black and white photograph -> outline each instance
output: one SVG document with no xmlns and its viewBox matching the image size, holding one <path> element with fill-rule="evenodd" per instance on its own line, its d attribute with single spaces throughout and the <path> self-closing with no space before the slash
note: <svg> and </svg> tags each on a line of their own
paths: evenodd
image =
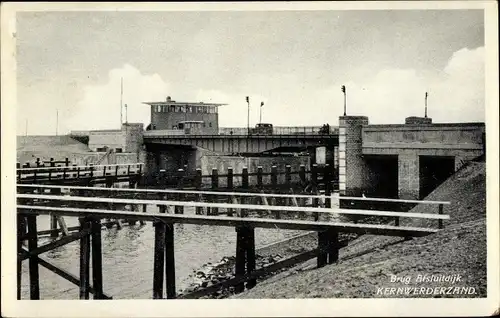
<svg viewBox="0 0 500 318">
<path fill-rule="evenodd" d="M 498 110 L 498 22 L 496 1 L 363 2 L 291 2 L 111 3 L 2 3 L 2 317 L 37 317 L 326 316 L 493 315 L 499 309 Z"/>
</svg>

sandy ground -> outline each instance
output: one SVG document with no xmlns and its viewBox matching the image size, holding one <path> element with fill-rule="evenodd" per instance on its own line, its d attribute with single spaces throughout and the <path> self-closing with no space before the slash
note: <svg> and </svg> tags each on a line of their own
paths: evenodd
<svg viewBox="0 0 500 318">
<path fill-rule="evenodd" d="M 407 297 L 486 297 L 486 255 L 485 164 L 480 162 L 473 162 L 458 172 L 445 182 L 425 199 L 430 200 L 441 200 L 450 201 L 451 205 L 445 207 L 444 213 L 452 216 L 450 220 L 444 222 L 445 228 L 438 233 L 405 241 L 400 238 L 365 235 L 351 242 L 349 246 L 341 250 L 339 262 L 319 269 L 315 269 L 316 259 L 308 261 L 260 283 L 254 288 L 231 298 L 343 298 L 386 297 L 400 298 Z M 437 228 L 437 221 L 427 222 L 411 222 L 402 220 L 400 225 L 425 226 Z M 420 212 L 437 213 L 437 207 L 418 205 L 411 212 Z M 451 281 L 433 282 L 417 281 L 420 277 L 433 278 L 439 279 L 446 275 Z M 426 289 L 438 287 L 437 294 L 426 294 Z M 400 288 L 397 295 L 390 288 Z M 463 288 L 459 295 L 456 287 Z M 403 281 L 393 282 L 396 277 Z"/>
</svg>

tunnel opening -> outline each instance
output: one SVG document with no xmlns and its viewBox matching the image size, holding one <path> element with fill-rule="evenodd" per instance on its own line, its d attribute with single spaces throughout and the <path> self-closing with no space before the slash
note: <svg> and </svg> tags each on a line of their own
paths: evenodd
<svg viewBox="0 0 500 318">
<path fill-rule="evenodd" d="M 365 190 L 365 194 L 367 197 L 388 198 L 398 198 L 398 155 L 370 155 L 365 157 L 365 161 L 367 169 L 367 186 Z"/>
<path fill-rule="evenodd" d="M 398 155 L 363 155 L 366 170 L 365 181 L 365 185 L 363 189 L 363 193 L 366 198 L 386 198 L 397 199 L 399 196 L 398 187 L 399 183 L 398 178 L 399 170 Z M 396 202 L 361 200 L 357 200 L 341 199 L 340 203 L 340 207 L 346 209 L 359 209 L 370 210 L 393 211 L 408 211 L 412 206 Z M 353 215 L 348 218 L 356 222 L 369 222 L 384 223 L 391 222 L 392 219 L 385 217 L 370 217 Z"/>
<path fill-rule="evenodd" d="M 420 188 L 419 195 L 420 199 L 424 198 L 428 195 L 455 172 L 455 158 L 446 156 L 419 156 L 419 166 Z"/>
</svg>

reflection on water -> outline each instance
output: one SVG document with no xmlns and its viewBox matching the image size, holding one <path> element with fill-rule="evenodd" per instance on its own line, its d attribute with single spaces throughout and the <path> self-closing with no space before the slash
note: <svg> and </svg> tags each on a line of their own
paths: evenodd
<svg viewBox="0 0 500 318">
<path fill-rule="evenodd" d="M 115 299 L 150 299 L 152 295 L 154 228 L 150 221 L 143 225 L 125 226 L 120 230 L 114 228 L 102 230 L 102 242 L 104 290 Z M 211 226 L 183 224 L 175 224 L 175 237 L 174 244 L 176 268 L 176 286 L 179 291 L 189 283 L 188 276 L 207 262 L 215 262 L 226 256 L 234 255 L 236 248 L 236 233 L 234 227 Z M 41 267 L 40 272 L 40 291 L 42 299 L 78 299 L 78 287 L 68 282 L 49 271 Z M 77 277 L 79 272 L 79 240 L 71 243 L 41 255 L 55 265 L 67 270 Z M 256 248 L 299 234 L 298 231 L 256 228 Z M 28 265 L 26 260 L 23 264 L 22 291 L 23 299 L 29 299 Z M 49 229 L 49 216 L 38 216 L 38 230 Z M 66 217 L 67 226 L 73 226 L 78 224 L 77 218 Z M 50 238 L 43 238 L 39 241 L 39 245 L 50 243 Z M 150 207 L 152 212 L 157 210 Z"/>
</svg>

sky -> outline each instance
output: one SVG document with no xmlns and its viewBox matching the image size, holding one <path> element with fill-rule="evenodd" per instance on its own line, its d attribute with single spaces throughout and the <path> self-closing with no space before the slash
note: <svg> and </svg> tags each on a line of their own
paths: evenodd
<svg viewBox="0 0 500 318">
<path fill-rule="evenodd" d="M 162 101 L 168 96 L 177 101 L 216 102 L 229 104 L 219 108 L 219 125 L 223 127 L 247 127 L 246 95 L 250 97 L 251 106 L 250 125 L 256 125 L 261 109 L 263 121 L 279 126 L 338 125 L 338 117 L 343 114 L 344 101 L 340 86 L 346 85 L 347 115 L 367 115 L 371 124 L 401 124 L 407 116 L 423 116 L 425 92 L 428 92 L 428 113 L 434 122 L 472 122 L 485 120 L 484 14 L 482 10 L 399 10 L 343 11 L 322 10 L 316 11 L 122 12 L 22 12 L 17 14 L 16 36 L 17 44 L 17 134 L 45 135 L 56 134 L 56 120 L 59 135 L 74 130 L 119 128 L 120 119 L 120 82 L 123 77 L 123 104 L 127 104 L 127 120 L 149 124 L 150 108 L 141 102 L 148 101 Z"/>
</svg>

